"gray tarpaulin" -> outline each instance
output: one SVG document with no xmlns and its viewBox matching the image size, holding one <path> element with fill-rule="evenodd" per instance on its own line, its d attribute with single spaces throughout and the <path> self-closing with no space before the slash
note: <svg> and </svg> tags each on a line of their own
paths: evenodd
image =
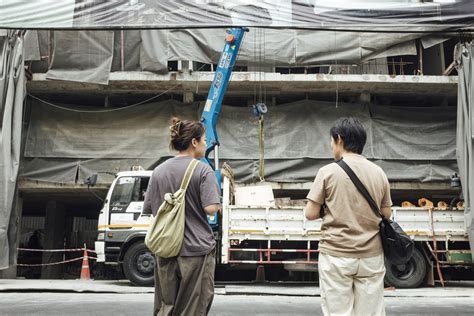
<svg viewBox="0 0 474 316">
<path fill-rule="evenodd" d="M 236 64 L 246 66 L 251 62 L 258 63 L 264 63 L 275 66 L 282 66 L 295 65 L 297 56 L 301 55 L 302 63 L 310 63 L 309 59 L 303 56 L 306 50 L 311 51 L 319 51 L 322 44 L 316 37 L 311 43 L 301 43 L 297 45 L 298 40 L 305 31 L 289 30 L 274 30 L 262 29 L 260 30 L 252 28 L 245 36 L 244 40 L 241 47 Z M 225 38 L 225 29 L 205 29 L 203 30 L 182 30 L 158 31 L 151 40 L 156 41 L 166 32 L 169 34 L 168 40 L 169 50 L 168 60 L 191 60 L 206 63 L 216 63 L 219 59 L 223 46 Z M 358 52 L 359 45 L 351 48 Z M 313 32 L 314 37 L 320 32 Z M 361 56 L 357 56 L 358 61 Z"/>
<path fill-rule="evenodd" d="M 168 37 L 169 31 L 155 30 L 140 30 L 141 43 L 139 61 L 139 63 L 141 70 L 146 71 L 158 72 L 160 73 L 168 71 L 168 62 L 169 42 Z"/>
<path fill-rule="evenodd" d="M 329 139 L 329 129 L 337 118 L 343 116 L 356 116 L 368 127 L 368 134 L 371 135 L 369 107 L 355 104 L 340 104 L 336 107 L 334 103 L 308 100 L 304 100 L 287 104 L 270 107 L 268 113 L 265 117 L 265 157 L 269 159 L 290 159 L 307 158 L 328 159 L 332 157 Z M 221 158 L 236 159 L 258 159 L 259 155 L 258 148 L 258 123 L 249 108 L 233 107 L 224 107 L 219 117 L 218 133 L 222 144 L 220 154 Z M 365 152 L 366 156 L 371 157 L 370 151 L 372 144 L 368 142 Z"/>
<path fill-rule="evenodd" d="M 266 63 L 275 66 L 286 66 L 343 63 L 357 63 L 376 55 L 381 55 L 386 52 L 385 56 L 416 54 L 416 47 L 412 39 L 424 37 L 420 34 L 387 34 L 325 31 L 293 30 L 250 29 L 246 34 L 240 50 L 237 65 L 246 65 L 250 62 Z M 190 30 L 154 31 L 154 36 L 148 40 L 159 41 L 168 34 L 169 55 L 167 60 L 192 60 L 207 63 L 216 63 L 222 51 L 225 29 L 208 29 L 206 30 Z M 162 46 L 158 42 L 157 47 Z"/>
<path fill-rule="evenodd" d="M 140 31 L 136 30 L 129 31 L 114 31 L 114 47 L 113 56 L 112 67 L 111 71 L 122 71 L 122 62 L 123 64 L 123 71 L 137 71 L 140 67 L 140 55 L 141 49 L 140 49 L 142 42 L 140 35 Z"/>
<path fill-rule="evenodd" d="M 266 159 L 291 159 L 304 158 L 331 159 L 328 132 L 334 121 L 341 116 L 351 116 L 358 117 L 368 129 L 368 141 L 363 153 L 369 158 L 397 160 L 446 160 L 455 159 L 455 107 L 407 107 L 371 106 L 363 105 L 326 102 L 308 100 L 270 107 L 269 112 L 265 117 L 265 137 Z M 80 112 L 90 110 L 90 107 L 76 107 L 70 111 L 56 108 L 36 101 L 32 106 L 31 119 L 26 142 L 25 157 L 60 158 L 152 158 L 167 156 L 171 154 L 166 145 L 169 137 L 168 121 L 172 116 L 199 119 L 202 105 L 198 103 L 186 105 L 173 100 L 116 110 L 100 110 L 96 112 Z M 250 109 L 246 107 L 223 106 L 219 119 L 218 129 L 221 145 L 220 156 L 225 159 L 258 159 L 258 124 Z"/>
<path fill-rule="evenodd" d="M 80 112 L 90 110 L 91 107 L 77 107 L 70 112 L 34 102 L 25 148 L 25 157 L 62 158 L 152 158 L 172 155 L 168 148 L 169 119 L 173 116 L 196 119 L 198 118 L 198 108 L 197 104 L 190 106 L 184 105 L 176 101 L 168 101 L 164 102 L 142 105 L 121 110 L 90 112 Z"/>
<path fill-rule="evenodd" d="M 426 182 L 447 180 L 456 169 L 455 160 L 455 107 L 424 107 L 388 107 L 340 103 L 336 108 L 335 103 L 307 100 L 269 107 L 269 112 L 265 117 L 265 139 L 266 177 L 269 181 L 290 182 L 311 181 L 318 168 L 331 160 L 329 130 L 333 122 L 340 116 L 354 116 L 361 119 L 368 131 L 368 140 L 364 154 L 384 168 L 391 180 L 418 181 Z M 169 129 L 168 124 L 170 118 L 177 115 L 184 118 L 199 119 L 203 104 L 196 103 L 185 105 L 176 101 L 171 100 L 114 111 L 82 112 L 92 107 L 74 107 L 72 111 L 59 109 L 33 101 L 25 151 L 25 160 L 22 177 L 30 179 L 66 183 L 80 182 L 95 170 L 114 172 L 128 170 L 131 165 L 141 165 L 146 168 L 152 168 L 161 160 L 174 154 L 168 150 Z M 221 144 L 219 157 L 235 168 L 238 182 L 250 182 L 258 178 L 258 125 L 249 107 L 223 106 L 218 123 L 218 130 Z M 444 115 L 444 121 L 438 117 L 441 110 Z M 424 117 L 416 122 L 415 117 Z M 383 140 L 386 134 L 390 141 Z"/>
<path fill-rule="evenodd" d="M 456 133 L 456 110 L 452 107 L 431 107 L 427 108 L 411 107 L 373 106 L 371 109 L 372 116 L 373 142 L 373 154 L 374 158 L 381 159 L 388 158 L 392 159 L 415 160 L 421 160 L 425 159 L 438 160 L 455 159 Z"/>
<path fill-rule="evenodd" d="M 458 108 L 457 131 L 457 157 L 461 180 L 463 196 L 465 201 L 465 221 L 471 247 L 471 250 L 474 245 L 474 218 L 472 208 L 474 201 L 474 164 L 473 151 L 474 129 L 474 44 L 472 43 L 459 44 L 456 48 L 456 58 L 459 77 L 458 90 Z M 474 260 L 474 251 L 472 254 Z"/>
<path fill-rule="evenodd" d="M 26 88 L 25 71 L 23 64 L 24 58 L 23 37 L 14 31 L 9 31 L 6 37 L 0 40 L 0 101 L 1 107 L 0 116 L 1 120 L 0 131 L 1 135 L 0 142 L 0 220 L 0 269 L 5 269 L 15 263 L 16 253 L 15 247 L 16 237 L 16 219 L 12 215 L 18 170 L 19 168 L 21 139 L 23 104 Z"/>
<path fill-rule="evenodd" d="M 345 32 L 297 30 L 278 30 L 266 29 L 260 30 L 252 28 L 246 34 L 240 50 L 237 65 L 247 66 L 251 63 L 263 63 L 274 66 L 296 66 L 341 63 L 358 63 L 373 56 L 385 53 L 385 56 L 416 54 L 416 47 L 413 39 L 423 37 L 421 34 L 384 34 Z M 155 60 L 161 64 L 167 60 L 191 60 L 206 63 L 217 63 L 224 44 L 225 34 L 225 29 L 206 29 L 202 30 L 164 30 L 142 31 L 142 49 L 150 52 L 150 47 L 154 48 Z"/>
<path fill-rule="evenodd" d="M 24 40 L 24 53 L 25 51 L 24 60 L 27 61 L 37 61 L 41 60 L 40 47 L 38 35 L 38 32 L 36 31 L 31 30 L 26 32 Z"/>
<path fill-rule="evenodd" d="M 340 104 L 336 106 L 331 102 L 305 100 L 269 108 L 269 112 L 265 117 L 265 142 L 266 158 L 271 159 L 284 159 L 307 158 L 327 159 L 331 157 L 328 132 L 334 121 L 341 116 L 351 116 L 358 117 L 367 128 L 368 136 L 368 141 L 364 150 L 364 155 L 370 158 L 388 160 L 450 160 L 455 159 L 455 133 L 456 113 L 453 107 L 406 107 L 348 104 Z M 258 158 L 258 152 L 254 149 L 258 148 L 258 125 L 248 108 L 224 107 L 219 119 L 219 134 L 222 142 L 221 153 L 222 158 L 237 159 Z M 227 144 L 232 144 L 238 151 L 231 147 Z"/>
<path fill-rule="evenodd" d="M 37 38 L 38 43 L 30 44 L 25 47 L 25 50 L 26 55 L 35 55 L 36 53 L 30 49 L 26 50 L 28 48 L 39 46 L 40 61 L 33 61 L 31 64 L 31 71 L 34 73 L 46 73 L 49 68 L 49 55 L 51 47 L 49 45 L 52 32 L 46 31 L 28 31 L 28 33 L 33 32 L 37 32 L 37 37 L 29 37 L 29 40 L 33 40 L 33 41 Z"/>
<path fill-rule="evenodd" d="M 108 83 L 112 63 L 114 46 L 114 33 L 111 31 L 95 31 L 63 32 L 59 31 L 54 33 L 54 38 L 55 46 L 60 49 L 55 49 L 50 68 L 46 75 L 47 79 L 64 80 L 104 84 Z"/>
<path fill-rule="evenodd" d="M 168 61 L 188 60 L 206 63 L 217 63 L 224 44 L 225 29 L 208 29 L 194 30 L 143 30 L 86 32 L 82 31 L 56 31 L 49 33 L 45 31 L 29 31 L 25 40 L 26 60 L 34 60 L 32 67 L 34 72 L 47 72 L 47 57 L 51 48 L 53 60 L 47 75 L 47 79 L 53 79 L 106 84 L 112 71 L 131 71 L 149 71 L 161 73 L 168 73 Z M 257 29 L 252 28 L 245 36 L 236 65 L 243 66 L 291 67 L 337 64 L 364 64 L 367 72 L 367 61 L 376 58 L 404 55 L 416 55 L 417 51 L 415 39 L 421 38 L 427 47 L 449 39 L 445 36 L 414 34 L 392 34 L 326 31 Z M 386 61 L 379 63 L 387 69 Z M 49 42 L 49 37 L 54 38 L 54 44 Z"/>
</svg>

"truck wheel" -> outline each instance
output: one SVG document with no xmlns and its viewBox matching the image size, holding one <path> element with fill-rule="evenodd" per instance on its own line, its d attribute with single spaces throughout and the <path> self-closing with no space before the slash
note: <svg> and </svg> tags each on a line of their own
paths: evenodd
<svg viewBox="0 0 474 316">
<path fill-rule="evenodd" d="M 427 269 L 427 264 L 422 254 L 419 250 L 415 248 L 413 252 L 413 256 L 407 264 L 403 265 L 394 265 L 389 262 L 385 259 L 386 272 L 385 279 L 385 283 L 390 286 L 397 288 L 416 288 L 424 281 Z"/>
<path fill-rule="evenodd" d="M 125 254 L 123 262 L 123 270 L 126 277 L 129 280 L 135 285 L 142 286 L 152 286 L 154 283 L 154 273 L 155 259 L 153 255 L 143 242 L 144 241 L 139 241 L 130 246 Z"/>
</svg>

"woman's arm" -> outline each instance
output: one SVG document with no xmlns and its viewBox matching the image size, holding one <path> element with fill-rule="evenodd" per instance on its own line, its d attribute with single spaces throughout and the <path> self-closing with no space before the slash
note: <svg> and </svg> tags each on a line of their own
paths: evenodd
<svg viewBox="0 0 474 316">
<path fill-rule="evenodd" d="M 211 216 L 215 214 L 216 212 L 220 211 L 221 207 L 221 205 L 219 204 L 212 204 L 205 207 L 204 206 L 204 210 L 206 214 Z"/>
</svg>

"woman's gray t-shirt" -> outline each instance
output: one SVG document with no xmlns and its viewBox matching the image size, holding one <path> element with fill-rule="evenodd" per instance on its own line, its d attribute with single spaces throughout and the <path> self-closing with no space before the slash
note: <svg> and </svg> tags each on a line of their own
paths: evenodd
<svg viewBox="0 0 474 316">
<path fill-rule="evenodd" d="M 185 218 L 185 227 L 183 245 L 179 255 L 182 256 L 198 256 L 205 255 L 211 252 L 215 246 L 215 242 L 212 230 L 208 222 L 204 208 L 213 204 L 220 204 L 220 193 L 215 174 L 211 167 L 203 162 L 199 162 L 192 176 L 186 193 Z M 145 197 L 143 213 L 156 215 L 158 208 L 163 202 L 165 193 L 174 193 L 179 189 L 187 168 L 193 157 L 185 156 L 179 156 L 170 159 L 155 168 L 149 182 Z"/>
</svg>

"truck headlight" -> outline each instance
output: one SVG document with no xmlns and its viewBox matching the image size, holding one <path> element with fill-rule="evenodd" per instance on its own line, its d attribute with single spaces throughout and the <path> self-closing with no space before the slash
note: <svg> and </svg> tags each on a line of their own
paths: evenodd
<svg viewBox="0 0 474 316">
<path fill-rule="evenodd" d="M 98 233 L 97 240 L 105 240 L 105 233 L 101 232 L 103 233 Z"/>
</svg>

